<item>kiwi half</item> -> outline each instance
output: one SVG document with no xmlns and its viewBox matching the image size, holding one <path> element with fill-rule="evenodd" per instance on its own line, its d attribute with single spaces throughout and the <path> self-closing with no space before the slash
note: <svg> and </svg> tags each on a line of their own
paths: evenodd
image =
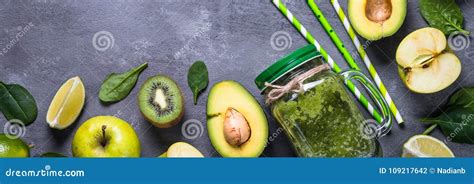
<svg viewBox="0 0 474 184">
<path fill-rule="evenodd" d="M 184 114 L 184 101 L 181 89 L 179 87 L 174 80 L 166 76 L 162 75 L 157 75 L 147 79 L 142 86 L 138 94 L 138 100 L 139 108 L 144 117 L 155 126 L 161 128 L 165 128 L 170 127 L 178 123 L 182 118 Z"/>
</svg>

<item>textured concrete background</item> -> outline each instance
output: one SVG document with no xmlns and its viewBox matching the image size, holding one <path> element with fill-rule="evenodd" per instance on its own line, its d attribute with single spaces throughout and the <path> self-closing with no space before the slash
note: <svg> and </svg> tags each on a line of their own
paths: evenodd
<svg viewBox="0 0 474 184">
<path fill-rule="evenodd" d="M 193 105 L 191 92 L 187 86 L 186 77 L 189 66 L 196 60 L 204 60 L 209 68 L 210 84 L 226 79 L 240 81 L 263 105 L 263 99 L 253 82 L 254 78 L 277 59 L 307 44 L 303 38 L 268 0 L 253 1 L 249 0 L 180 0 L 120 0 L 116 1 L 108 0 L 37 0 L 33 1 L 15 0 L 2 0 L 0 7 L 0 80 L 9 83 L 17 83 L 26 87 L 36 99 L 39 109 L 39 115 L 36 121 L 26 128 L 24 139 L 36 146 L 31 150 L 34 156 L 51 150 L 71 156 L 71 142 L 77 128 L 86 120 L 97 115 L 114 115 L 131 123 L 138 134 L 142 144 L 142 156 L 153 157 L 162 153 L 174 142 L 185 141 L 194 145 L 207 156 L 218 156 L 208 139 L 205 121 L 205 105 L 209 88 L 200 96 L 198 105 Z M 473 71 L 474 46 L 467 45 L 461 50 L 456 52 L 463 64 L 461 77 L 450 87 L 438 93 L 427 95 L 415 94 L 408 91 L 399 79 L 394 59 L 396 48 L 401 40 L 409 33 L 427 25 L 418 11 L 417 2 L 410 0 L 407 17 L 402 27 L 394 36 L 368 44 L 367 51 L 406 121 L 404 129 L 394 125 L 391 133 L 380 139 L 385 156 L 394 157 L 401 155 L 401 146 L 410 136 L 424 132 L 426 127 L 416 119 L 439 113 L 439 108 L 453 91 L 463 86 L 474 86 Z M 149 67 L 142 74 L 138 82 L 139 86 L 147 78 L 158 73 L 171 76 L 179 83 L 186 97 L 186 114 L 181 124 L 169 129 L 157 129 L 143 119 L 139 112 L 136 102 L 137 86 L 124 101 L 108 106 L 101 105 L 97 96 L 102 81 L 108 73 L 125 71 L 144 62 L 149 61 Z M 74 76 L 80 76 L 85 83 L 87 100 L 82 114 L 72 126 L 63 131 L 51 130 L 45 122 L 45 115 L 51 99 L 62 82 Z M 289 0 L 285 3 L 344 69 L 348 67 L 321 27 L 304 1 Z M 262 156 L 295 156 L 285 136 L 278 130 L 278 126 L 265 108 L 270 124 L 271 141 Z M 354 49 L 328 1 L 319 1 L 320 7 L 352 53 Z M 465 28 L 474 32 L 474 3 L 467 0 L 457 0 L 466 18 Z M 450 143 L 449 146 L 457 156 L 474 156 L 474 145 Z M 286 44 L 272 46 L 272 36 L 288 35 Z M 197 131 L 183 135 L 182 129 L 184 124 Z M 432 135 L 440 139 L 445 139 L 438 129 Z M 1 115 L 0 126 L 4 127 L 6 120 Z M 347 2 L 341 1 L 344 8 Z M 361 67 L 362 62 L 356 58 Z"/>
</svg>

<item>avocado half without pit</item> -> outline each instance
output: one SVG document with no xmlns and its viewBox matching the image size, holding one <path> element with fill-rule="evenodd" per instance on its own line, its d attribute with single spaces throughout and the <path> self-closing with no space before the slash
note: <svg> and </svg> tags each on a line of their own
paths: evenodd
<svg viewBox="0 0 474 184">
<path fill-rule="evenodd" d="M 407 5 L 407 0 L 348 0 L 348 13 L 350 21 L 353 27 L 359 35 L 369 40 L 378 40 L 382 38 L 390 36 L 397 32 L 403 23 L 406 15 Z"/>
<path fill-rule="evenodd" d="M 264 112 L 262 108 L 252 95 L 241 85 L 237 82 L 233 81 L 221 81 L 213 86 L 210 91 L 207 104 L 207 127 L 210 140 L 213 146 L 220 155 L 224 157 L 257 157 L 261 155 L 267 143 L 268 137 L 268 123 Z"/>
<path fill-rule="evenodd" d="M 450 85 L 457 79 L 461 72 L 461 63 L 457 56 L 448 49 L 445 35 L 439 29 L 429 27 L 414 31 L 404 38 L 398 47 L 396 53 L 396 59 L 398 66 L 398 72 L 405 85 L 413 92 L 422 93 L 434 93 L 446 88 Z"/>
</svg>

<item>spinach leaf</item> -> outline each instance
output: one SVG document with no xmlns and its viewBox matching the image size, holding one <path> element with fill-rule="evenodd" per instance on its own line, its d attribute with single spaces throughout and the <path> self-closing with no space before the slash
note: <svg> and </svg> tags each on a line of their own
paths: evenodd
<svg viewBox="0 0 474 184">
<path fill-rule="evenodd" d="M 421 13 L 425 19 L 431 26 L 439 29 L 446 34 L 450 34 L 457 31 L 467 35 L 470 33 L 467 31 L 462 29 L 463 21 L 463 17 L 462 13 L 460 9 L 454 0 L 420 0 L 419 4 Z"/>
<path fill-rule="evenodd" d="M 435 124 L 441 128 L 443 133 L 449 141 L 453 141 L 463 143 L 469 143 L 474 144 L 474 87 L 469 87 L 467 88 L 462 88 L 449 97 L 448 103 L 444 109 L 442 114 L 437 117 L 431 118 L 424 118 L 420 121 L 431 124 Z"/>
<path fill-rule="evenodd" d="M 25 126 L 30 124 L 34 122 L 36 118 L 38 113 L 37 106 L 36 102 L 33 96 L 23 87 L 17 84 L 5 84 L 0 81 L 0 111 L 2 112 L 6 119 L 10 121 L 15 119 L 21 121 Z"/>
<path fill-rule="evenodd" d="M 456 92 L 450 97 L 448 102 L 447 105 L 449 107 L 454 107 L 461 106 L 465 108 L 469 108 L 474 109 L 474 88 L 470 87 L 472 88 L 462 88 Z"/>
<path fill-rule="evenodd" d="M 202 61 L 196 61 L 190 68 L 188 72 L 188 85 L 191 89 L 193 93 L 194 99 L 194 104 L 197 104 L 197 100 L 199 93 L 207 87 L 208 83 L 208 71 L 206 66 L 204 62 Z"/>
<path fill-rule="evenodd" d="M 444 112 L 440 116 L 433 118 L 425 118 L 420 120 L 423 122 L 432 124 L 436 124 L 441 127 L 443 134 L 447 136 L 447 140 L 462 143 L 467 143 L 474 144 L 474 110 L 467 108 L 461 107 L 456 108 L 452 108 Z"/>
<path fill-rule="evenodd" d="M 113 73 L 107 76 L 102 85 L 99 93 L 99 97 L 101 101 L 106 102 L 114 102 L 119 101 L 127 97 L 135 85 L 138 79 L 140 73 L 148 66 L 147 63 L 145 63 L 135 68 L 133 68 L 126 72 L 122 73 Z"/>
</svg>

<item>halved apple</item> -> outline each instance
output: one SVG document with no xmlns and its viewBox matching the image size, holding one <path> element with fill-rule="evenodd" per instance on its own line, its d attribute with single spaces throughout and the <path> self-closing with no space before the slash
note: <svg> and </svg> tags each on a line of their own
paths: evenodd
<svg viewBox="0 0 474 184">
<path fill-rule="evenodd" d="M 448 50 L 446 38 L 443 32 L 435 28 L 428 27 L 419 29 L 411 33 L 403 39 L 397 49 L 396 56 L 396 60 L 398 64 L 398 68 L 399 74 L 405 85 L 412 91 L 419 93 L 433 93 L 444 89 L 453 83 L 458 77 L 461 71 L 461 63 L 457 56 Z"/>
<path fill-rule="evenodd" d="M 172 144 L 165 153 L 161 154 L 159 157 L 164 158 L 183 157 L 188 158 L 197 157 L 195 158 L 204 157 L 202 153 L 190 144 L 183 142 L 178 142 L 173 144 Z"/>
</svg>

